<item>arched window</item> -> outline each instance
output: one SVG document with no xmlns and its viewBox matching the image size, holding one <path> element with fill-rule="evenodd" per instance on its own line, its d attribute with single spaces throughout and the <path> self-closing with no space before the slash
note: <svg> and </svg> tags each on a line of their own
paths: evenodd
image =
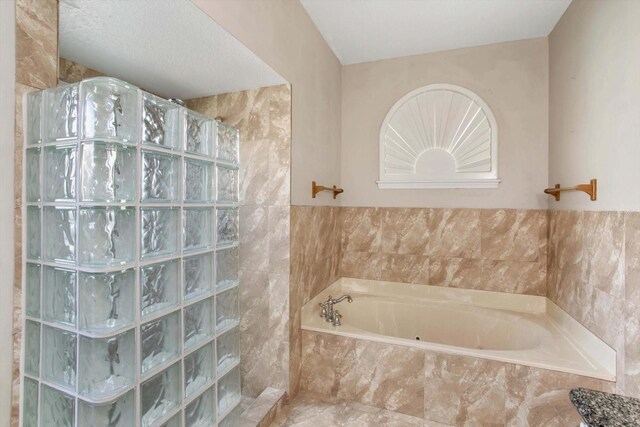
<svg viewBox="0 0 640 427">
<path fill-rule="evenodd" d="M 499 182 L 497 169 L 498 133 L 495 118 L 489 107 L 478 95 L 463 87 L 447 84 L 433 84 L 412 91 L 396 102 L 387 115 L 380 130 L 380 178 L 378 185 L 380 189 L 417 188 L 496 188 Z"/>
</svg>

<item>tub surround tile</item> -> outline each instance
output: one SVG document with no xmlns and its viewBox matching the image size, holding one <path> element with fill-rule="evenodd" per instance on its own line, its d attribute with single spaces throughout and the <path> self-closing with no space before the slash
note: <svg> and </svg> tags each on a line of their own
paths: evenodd
<svg viewBox="0 0 640 427">
<path fill-rule="evenodd" d="M 522 210 L 499 209 L 495 210 L 482 210 L 480 216 L 481 238 L 481 254 L 482 258 L 494 260 L 527 261 L 537 261 L 539 254 L 539 240 L 540 233 L 538 228 L 540 224 L 539 216 L 541 212 L 533 210 Z"/>
<path fill-rule="evenodd" d="M 369 405 L 418 417 L 423 415 L 424 405 L 424 354 L 423 350 L 361 340 L 357 340 L 356 347 L 356 400 L 362 404 Z"/>
<path fill-rule="evenodd" d="M 300 384 L 302 394 L 316 397 L 326 401 L 331 401 L 344 399 L 349 400 L 355 400 L 356 396 L 356 340 L 336 335 L 302 331 L 302 370 Z"/>
<path fill-rule="evenodd" d="M 341 276 L 421 284 L 490 290 L 537 295 L 545 295 L 547 291 L 547 230 L 548 220 L 546 211 L 503 209 L 499 210 L 399 208 L 342 208 L 343 234 Z M 380 235 L 381 245 L 376 243 Z M 423 256 L 431 254 L 428 260 Z"/>
<path fill-rule="evenodd" d="M 635 321 L 630 317 L 639 301 L 638 283 L 640 262 L 637 234 L 640 218 L 639 213 L 601 212 L 550 211 L 549 216 L 549 251 L 548 274 L 549 288 L 547 296 L 615 350 L 617 361 L 617 374 L 616 391 L 634 396 L 640 397 L 636 370 L 639 356 L 633 346 L 634 341 Z"/>
<path fill-rule="evenodd" d="M 584 250 L 583 254 L 584 260 L 585 281 L 587 285 L 600 290 L 618 298 L 624 298 L 625 293 L 624 286 L 624 249 L 625 243 L 624 234 L 625 230 L 624 223 L 624 214 L 620 212 L 584 212 L 584 233 L 583 238 Z"/>
<path fill-rule="evenodd" d="M 16 0 L 16 82 L 39 89 L 57 86 L 58 24 L 58 9 L 56 1 L 48 0 Z"/>
<path fill-rule="evenodd" d="M 380 280 L 386 281 L 419 284 L 424 284 L 428 283 L 429 277 L 429 260 L 428 256 L 412 255 L 381 254 L 381 259 Z"/>
<path fill-rule="evenodd" d="M 625 272 L 625 297 L 626 301 L 631 303 L 640 304 L 640 212 L 628 212 L 624 214 L 625 216 L 625 248 L 624 252 Z"/>
<path fill-rule="evenodd" d="M 459 426 L 467 425 L 488 426 L 503 426 L 505 418 L 506 384 L 506 367 L 504 363 L 471 357 L 425 351 L 424 416 L 427 420 Z"/>
<path fill-rule="evenodd" d="M 382 210 L 382 252 L 392 254 L 428 255 L 429 231 L 429 209 L 423 209 L 411 208 L 407 209 L 401 208 L 390 208 Z"/>
<path fill-rule="evenodd" d="M 610 383 L 594 379 L 563 373 L 528 367 L 508 364 L 506 380 L 507 387 L 506 420 L 506 425 L 515 427 L 556 426 L 578 425 L 582 420 L 569 399 L 569 392 L 572 388 L 581 387 L 605 391 L 610 391 L 614 386 Z"/>
<path fill-rule="evenodd" d="M 342 233 L 342 251 L 347 252 L 370 252 L 375 253 L 380 252 L 382 245 L 382 231 L 381 227 L 383 214 L 382 208 L 354 208 L 348 207 L 341 209 Z"/>
<path fill-rule="evenodd" d="M 504 261 L 482 260 L 482 289 L 487 290 L 531 295 L 546 296 L 546 276 L 547 270 L 544 263 L 532 262 Z"/>
<path fill-rule="evenodd" d="M 343 277 L 352 277 L 375 280 L 380 280 L 383 255 L 379 253 L 361 252 L 357 252 L 347 251 L 349 252 L 342 252 L 340 274 Z"/>
<path fill-rule="evenodd" d="M 304 304 L 332 283 L 338 278 L 341 264 L 341 232 L 340 209 L 336 207 L 316 206 L 291 206 L 291 263 L 290 286 L 290 310 L 289 314 L 290 324 L 290 377 L 289 394 L 292 398 L 297 395 L 300 383 L 302 348 L 301 329 L 301 309 Z"/>
<path fill-rule="evenodd" d="M 640 305 L 628 301 L 625 305 L 625 349 L 624 374 L 626 394 L 633 396 L 640 396 Z"/>
<path fill-rule="evenodd" d="M 428 422 L 421 418 L 410 416 L 349 401 L 334 403 L 328 403 L 305 396 L 300 396 L 292 401 L 290 405 L 284 407 L 283 411 L 277 416 L 272 427 L 287 427 L 291 426 L 302 427 L 322 427 L 326 426 L 339 427 L 367 427 L 374 426 L 397 427 L 452 427 L 436 423 Z"/>
<path fill-rule="evenodd" d="M 429 219 L 429 255 L 437 257 L 449 257 L 480 258 L 481 243 L 480 220 L 480 210 L 472 209 L 431 209 Z"/>
<path fill-rule="evenodd" d="M 473 289 L 483 286 L 484 281 L 482 280 L 483 266 L 483 261 L 478 259 L 458 258 L 431 258 L 429 264 L 429 285 Z"/>
</svg>

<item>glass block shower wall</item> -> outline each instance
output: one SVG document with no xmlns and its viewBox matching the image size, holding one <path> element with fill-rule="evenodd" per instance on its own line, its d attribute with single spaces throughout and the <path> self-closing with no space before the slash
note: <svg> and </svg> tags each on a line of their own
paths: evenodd
<svg viewBox="0 0 640 427">
<path fill-rule="evenodd" d="M 238 130 L 112 78 L 101 77 L 26 95 L 25 104 L 25 284 L 25 320 L 24 324 L 22 426 L 32 426 L 238 426 L 240 406 L 238 271 Z"/>
</svg>

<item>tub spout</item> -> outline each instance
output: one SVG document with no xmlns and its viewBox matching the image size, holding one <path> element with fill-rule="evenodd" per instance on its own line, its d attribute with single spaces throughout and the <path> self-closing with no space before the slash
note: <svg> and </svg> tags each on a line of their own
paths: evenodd
<svg viewBox="0 0 640 427">
<path fill-rule="evenodd" d="M 346 299 L 349 303 L 353 302 L 353 298 L 349 295 L 343 295 L 337 299 L 333 299 L 331 295 L 325 302 L 320 304 L 321 310 L 321 317 L 325 319 L 326 322 L 331 322 L 336 326 L 340 326 L 340 322 L 336 325 L 335 322 L 336 318 L 334 310 L 334 305 Z"/>
</svg>

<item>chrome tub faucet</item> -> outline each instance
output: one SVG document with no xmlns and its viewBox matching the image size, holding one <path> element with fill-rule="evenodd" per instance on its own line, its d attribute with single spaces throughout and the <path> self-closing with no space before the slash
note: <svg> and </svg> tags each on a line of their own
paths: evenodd
<svg viewBox="0 0 640 427">
<path fill-rule="evenodd" d="M 334 305 L 337 304 L 346 299 L 348 303 L 353 303 L 353 298 L 349 295 L 343 295 L 337 299 L 333 299 L 330 295 L 327 300 L 323 303 L 318 303 L 321 308 L 321 312 L 320 316 L 325 319 L 326 322 L 330 322 L 335 326 L 341 326 L 341 321 L 342 315 L 336 310 L 334 310 Z"/>
</svg>

